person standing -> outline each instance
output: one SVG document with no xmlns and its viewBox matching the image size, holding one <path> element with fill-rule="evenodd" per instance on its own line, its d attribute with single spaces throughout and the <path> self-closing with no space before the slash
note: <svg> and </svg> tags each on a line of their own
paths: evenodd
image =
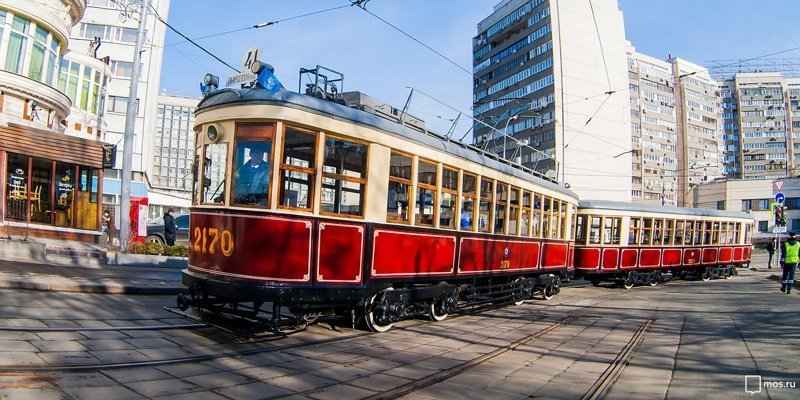
<svg viewBox="0 0 800 400">
<path fill-rule="evenodd" d="M 784 250 L 781 257 L 783 270 L 781 291 L 789 295 L 794 284 L 795 269 L 800 259 L 800 243 L 795 238 L 795 233 L 790 231 L 788 241 L 784 245 Z"/>
<path fill-rule="evenodd" d="M 113 247 L 117 245 L 115 241 L 117 235 L 117 231 L 113 217 L 109 210 L 105 210 L 102 216 L 102 228 L 107 236 L 106 245 L 110 247 Z"/>
<path fill-rule="evenodd" d="M 767 245 L 766 248 L 768 252 L 768 269 L 771 269 L 771 265 L 773 258 L 775 250 L 775 240 L 773 237 Z"/>
<path fill-rule="evenodd" d="M 164 216 L 165 236 L 166 244 L 169 246 L 174 246 L 177 232 L 177 228 L 176 223 L 174 217 L 174 209 L 169 208 L 167 213 Z"/>
</svg>

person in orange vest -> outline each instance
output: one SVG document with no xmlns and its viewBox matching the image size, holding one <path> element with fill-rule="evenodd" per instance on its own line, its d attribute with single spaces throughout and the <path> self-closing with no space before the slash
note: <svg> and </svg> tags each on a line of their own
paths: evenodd
<svg viewBox="0 0 800 400">
<path fill-rule="evenodd" d="M 781 291 L 789 295 L 794 284 L 795 269 L 800 259 L 800 243 L 795 238 L 795 233 L 790 231 L 788 241 L 784 245 L 784 251 L 781 258 L 783 271 L 782 276 L 782 282 Z"/>
</svg>

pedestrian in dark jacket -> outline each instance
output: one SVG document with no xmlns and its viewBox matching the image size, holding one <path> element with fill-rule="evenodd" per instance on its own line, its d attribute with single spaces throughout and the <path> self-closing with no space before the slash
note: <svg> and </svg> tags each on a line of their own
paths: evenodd
<svg viewBox="0 0 800 400">
<path fill-rule="evenodd" d="M 164 216 L 165 236 L 166 244 L 169 246 L 174 246 L 177 232 L 177 228 L 176 223 L 174 217 L 174 209 L 170 208 Z"/>
<path fill-rule="evenodd" d="M 768 252 L 768 269 L 771 269 L 771 265 L 773 258 L 775 250 L 775 240 L 773 237 L 767 245 L 766 248 Z"/>
</svg>

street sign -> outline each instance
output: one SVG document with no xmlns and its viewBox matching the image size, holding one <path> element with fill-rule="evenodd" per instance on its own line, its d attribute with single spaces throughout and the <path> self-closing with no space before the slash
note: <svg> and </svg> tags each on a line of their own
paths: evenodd
<svg viewBox="0 0 800 400">
<path fill-rule="evenodd" d="M 787 231 L 787 227 L 785 226 L 774 226 L 773 229 L 773 233 L 786 233 Z"/>
<path fill-rule="evenodd" d="M 775 198 L 776 202 L 781 204 L 785 203 L 785 196 L 782 192 L 778 192 L 775 196 Z"/>
<path fill-rule="evenodd" d="M 773 190 L 778 193 L 782 192 L 782 189 L 784 185 L 784 181 L 782 180 L 774 180 L 773 183 Z"/>
</svg>

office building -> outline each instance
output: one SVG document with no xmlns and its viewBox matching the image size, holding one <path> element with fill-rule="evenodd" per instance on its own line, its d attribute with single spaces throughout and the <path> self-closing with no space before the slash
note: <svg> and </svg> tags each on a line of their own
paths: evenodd
<svg viewBox="0 0 800 400">
<path fill-rule="evenodd" d="M 166 209 L 173 208 L 177 211 L 187 211 L 191 204 L 195 142 L 194 121 L 194 111 L 199 101 L 197 98 L 170 95 L 163 93 L 158 96 L 158 103 L 155 135 L 153 145 L 152 175 L 149 176 L 150 189 L 150 219 L 162 215 Z"/>
<path fill-rule="evenodd" d="M 474 133 L 475 144 L 565 182 L 576 192 L 588 198 L 616 200 L 629 200 L 631 192 L 631 159 L 630 114 L 626 47 L 622 14 L 615 0 L 597 0 L 590 2 L 543 0 L 505 0 L 494 7 L 493 13 L 478 24 L 477 35 L 473 38 L 474 117 L 483 123 L 476 123 Z"/>
</svg>

